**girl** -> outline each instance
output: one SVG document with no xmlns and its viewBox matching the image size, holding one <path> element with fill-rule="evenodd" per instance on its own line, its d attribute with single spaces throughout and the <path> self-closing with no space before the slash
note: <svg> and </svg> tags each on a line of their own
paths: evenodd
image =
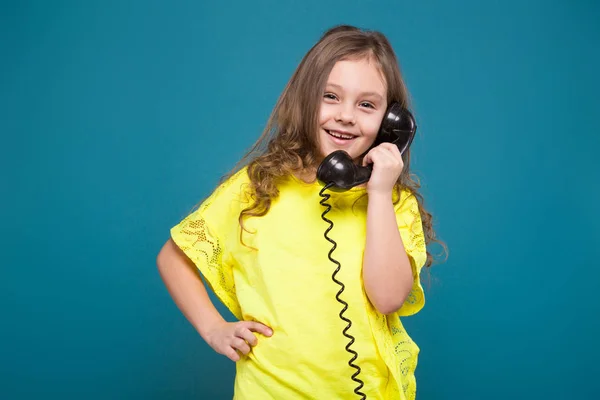
<svg viewBox="0 0 600 400">
<path fill-rule="evenodd" d="M 409 177 L 409 150 L 402 155 L 396 146 L 385 142 L 372 148 L 388 104 L 395 100 L 408 108 L 408 97 L 391 44 L 381 33 L 364 31 L 348 26 L 340 26 L 327 31 L 317 44 L 306 54 L 279 98 L 263 135 L 238 166 L 198 208 L 171 229 L 171 236 L 156 259 L 162 279 L 180 310 L 212 349 L 236 362 L 235 399 L 386 399 L 415 399 L 416 387 L 414 374 L 419 349 L 403 328 L 399 317 L 414 314 L 424 306 L 424 294 L 419 278 L 422 267 L 431 265 L 432 258 L 425 245 L 436 240 L 429 213 L 424 210 L 418 184 Z M 336 265 L 327 257 L 332 245 L 323 236 L 329 225 L 323 221 L 319 193 L 323 186 L 316 179 L 316 170 L 321 160 L 333 151 L 342 149 L 362 165 L 374 165 L 368 184 L 331 194 L 329 218 L 336 224 L 328 236 L 338 243 L 333 257 L 342 265 L 336 278 L 346 286 L 341 296 L 349 305 L 344 314 L 352 323 L 347 332 L 355 339 L 351 343 L 342 332 L 348 325 L 339 317 L 343 306 L 335 299 L 340 287 L 331 278 Z M 194 268 L 198 268 L 210 288 L 239 321 L 227 323 L 215 308 Z"/>
</svg>

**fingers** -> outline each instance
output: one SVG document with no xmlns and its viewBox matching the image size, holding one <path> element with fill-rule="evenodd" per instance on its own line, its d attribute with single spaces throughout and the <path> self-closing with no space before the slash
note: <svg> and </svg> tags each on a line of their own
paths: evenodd
<svg viewBox="0 0 600 400">
<path fill-rule="evenodd" d="M 235 362 L 239 361 L 243 355 L 247 355 L 251 352 L 252 348 L 258 344 L 258 337 L 252 332 L 257 332 L 262 334 L 267 337 L 271 337 L 273 333 L 271 329 L 263 324 L 253 321 L 243 321 L 234 323 L 226 323 L 219 327 L 214 333 L 210 335 L 207 341 L 214 350 Z"/>
<path fill-rule="evenodd" d="M 362 165 L 365 166 L 366 166 L 373 163 L 372 157 L 372 153 L 374 149 L 371 149 L 365 156 L 363 159 Z"/>
<path fill-rule="evenodd" d="M 235 362 L 239 361 L 241 357 L 233 347 L 229 347 L 222 353 L 231 360 Z"/>
<path fill-rule="evenodd" d="M 393 154 L 395 158 L 400 160 L 402 159 L 402 155 L 397 145 L 390 143 L 383 143 L 385 149 L 387 149 Z"/>
<path fill-rule="evenodd" d="M 367 153 L 363 159 L 363 166 L 365 166 L 369 164 L 373 164 L 379 159 L 381 159 L 381 153 L 382 149 L 378 146 L 374 148 L 373 148 Z"/>
<path fill-rule="evenodd" d="M 258 341 L 257 337 L 247 328 L 240 325 L 236 330 L 235 334 L 236 336 L 237 337 L 242 339 L 249 343 L 250 345 L 255 346 L 257 345 Z"/>
<path fill-rule="evenodd" d="M 271 329 L 265 325 L 258 322 L 250 321 L 245 322 L 245 324 L 248 329 L 252 331 L 257 332 L 270 337 L 273 333 Z"/>
<path fill-rule="evenodd" d="M 381 166 L 392 166 L 400 164 L 403 164 L 401 153 L 396 145 L 389 143 L 382 143 L 368 152 L 363 159 L 363 166 L 370 164 L 378 164 Z"/>
<path fill-rule="evenodd" d="M 387 154 L 391 155 L 394 159 L 399 160 L 402 156 L 398 147 L 394 144 L 390 143 L 385 143 L 385 142 L 376 147 L 382 149 L 380 150 L 385 150 Z"/>
<path fill-rule="evenodd" d="M 246 321 L 238 324 L 235 330 L 235 335 L 240 338 L 243 339 L 251 345 L 256 346 L 258 342 L 257 337 L 251 332 L 257 332 L 262 334 L 268 337 L 272 336 L 272 330 L 268 327 L 263 324 L 257 322 L 251 321 Z"/>
<path fill-rule="evenodd" d="M 234 337 L 236 338 L 233 338 L 231 346 L 235 349 L 239 351 L 243 354 L 246 355 L 250 353 L 250 347 L 246 341 L 245 340 L 238 337 Z"/>
<path fill-rule="evenodd" d="M 236 324 L 229 341 L 229 345 L 226 348 L 223 354 L 233 361 L 236 362 L 240 360 L 240 353 L 243 355 L 248 355 L 251 351 L 251 346 L 253 347 L 258 344 L 258 338 L 251 332 L 259 332 L 266 336 L 272 336 L 272 330 L 268 327 L 257 322 L 249 321 L 243 321 Z"/>
</svg>

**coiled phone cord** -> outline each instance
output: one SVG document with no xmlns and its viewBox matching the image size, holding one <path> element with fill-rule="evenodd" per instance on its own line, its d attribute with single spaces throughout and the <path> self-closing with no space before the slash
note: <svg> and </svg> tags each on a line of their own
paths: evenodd
<svg viewBox="0 0 600 400">
<path fill-rule="evenodd" d="M 348 325 L 342 331 L 343 335 L 349 339 L 349 343 L 345 347 L 346 351 L 353 355 L 348 364 L 357 371 L 352 375 L 351 379 L 359 385 L 353 390 L 360 398 L 362 400 L 366 399 L 366 395 L 359 390 L 364 386 L 364 382 L 357 377 L 361 371 L 360 367 L 354 363 L 358 356 L 357 352 L 350 348 L 355 341 L 355 338 L 346 332 L 351 328 L 352 322 L 344 316 L 344 312 L 348 309 L 348 303 L 340 298 L 340 294 L 344 291 L 345 285 L 335 277 L 341 268 L 340 263 L 332 257 L 332 253 L 336 249 L 337 245 L 335 241 L 328 237 L 328 233 L 333 227 L 333 222 L 324 216 L 331 210 L 331 205 L 326 202 L 330 199 L 330 195 L 324 192 L 334 184 L 329 182 L 319 193 L 323 199 L 319 202 L 327 209 L 321 214 L 322 219 L 330 225 L 325 231 L 324 236 L 332 245 L 332 247 L 328 254 L 328 257 L 337 267 L 332 275 L 332 280 L 341 287 L 336 296 L 337 301 L 344 306 L 338 316 Z"/>
</svg>

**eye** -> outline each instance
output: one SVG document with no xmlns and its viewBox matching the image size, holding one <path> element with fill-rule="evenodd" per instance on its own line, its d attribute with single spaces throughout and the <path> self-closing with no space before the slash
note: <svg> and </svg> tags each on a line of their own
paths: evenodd
<svg viewBox="0 0 600 400">
<path fill-rule="evenodd" d="M 325 93 L 324 96 L 325 99 L 333 100 L 337 100 L 337 96 L 335 94 L 331 93 Z"/>
<path fill-rule="evenodd" d="M 360 105 L 362 107 L 370 108 L 375 109 L 375 107 L 372 103 L 368 102 L 361 102 Z"/>
</svg>

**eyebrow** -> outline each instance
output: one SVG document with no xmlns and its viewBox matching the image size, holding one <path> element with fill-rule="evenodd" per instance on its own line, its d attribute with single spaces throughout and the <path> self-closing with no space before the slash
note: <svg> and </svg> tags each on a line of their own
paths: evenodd
<svg viewBox="0 0 600 400">
<path fill-rule="evenodd" d="M 383 98 L 379 93 L 373 92 L 363 92 L 362 91 L 361 96 L 372 96 L 378 98 L 379 100 L 383 100 Z M 343 90 L 343 87 L 340 85 L 333 83 L 327 83 L 326 86 L 330 86 L 336 88 L 340 90 Z"/>
</svg>

